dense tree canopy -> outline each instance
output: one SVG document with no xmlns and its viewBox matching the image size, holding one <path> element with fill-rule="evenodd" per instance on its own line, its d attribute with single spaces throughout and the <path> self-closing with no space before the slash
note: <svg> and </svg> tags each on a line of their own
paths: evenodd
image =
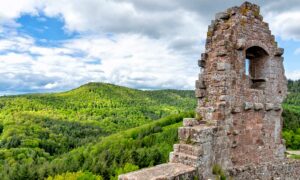
<svg viewBox="0 0 300 180">
<path fill-rule="evenodd" d="M 284 129 L 283 136 L 286 141 L 287 148 L 294 149 L 300 149 L 300 80 L 295 81 L 289 80 L 288 83 L 289 94 L 285 101 L 284 106 L 283 116 L 284 120 Z"/>
<path fill-rule="evenodd" d="M 169 144 L 161 148 L 156 147 L 143 148 L 135 153 L 134 162 L 114 160 L 115 156 L 121 160 L 122 151 L 108 159 L 108 154 L 114 153 L 118 145 L 122 150 L 121 141 L 127 148 L 129 144 L 127 139 L 123 140 L 120 136 L 104 146 L 97 153 L 87 158 L 89 162 L 85 160 L 86 155 L 82 154 L 74 159 L 70 159 L 72 150 L 79 152 L 83 151 L 88 154 L 94 153 L 87 150 L 93 145 L 106 143 L 105 139 L 131 128 L 155 122 L 160 122 L 160 119 L 170 115 L 192 110 L 195 108 L 196 102 L 193 91 L 162 90 L 156 91 L 143 91 L 102 83 L 89 83 L 78 88 L 64 93 L 42 94 L 35 94 L 14 96 L 0 97 L 0 176 L 9 179 L 42 179 L 50 175 L 54 177 L 67 172 L 76 172 L 80 170 L 89 171 L 106 178 L 114 177 L 116 173 L 126 172 L 132 169 L 155 164 L 166 161 L 166 148 L 169 152 L 172 143 L 176 142 L 176 128 L 173 129 Z M 137 133 L 140 143 L 152 145 L 155 137 L 148 134 L 162 133 L 169 138 L 170 134 L 163 133 L 164 126 L 176 124 L 180 119 L 166 125 L 160 125 L 154 128 L 146 129 Z M 149 156 L 149 161 L 140 160 L 145 156 Z M 115 147 L 110 149 L 107 145 Z M 64 157 L 69 157 L 66 162 Z M 166 140 L 162 145 L 166 145 Z M 99 158 L 99 163 L 95 161 Z"/>
</svg>

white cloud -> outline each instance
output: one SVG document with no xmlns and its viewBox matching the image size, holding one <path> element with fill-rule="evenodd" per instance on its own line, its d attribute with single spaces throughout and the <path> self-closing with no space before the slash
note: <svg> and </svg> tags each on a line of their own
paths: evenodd
<svg viewBox="0 0 300 180">
<path fill-rule="evenodd" d="M 13 90 L 19 87 L 19 91 L 41 91 L 70 89 L 85 83 L 92 81 L 108 82 L 126 86 L 147 89 L 172 88 L 189 89 L 193 88 L 194 81 L 197 75 L 197 66 L 194 59 L 189 59 L 181 53 L 168 48 L 168 43 L 145 36 L 137 35 L 121 35 L 115 37 L 114 41 L 104 37 L 94 36 L 82 37 L 62 43 L 60 47 L 40 47 L 34 44 L 27 46 L 23 45 L 18 41 L 19 46 L 28 47 L 21 52 L 13 52 L 0 55 L 0 74 L 2 74 L 2 84 L 6 84 L 6 89 Z M 77 52 L 85 52 L 80 57 L 72 56 Z M 101 63 L 93 63 L 96 58 Z M 12 47 L 16 47 L 14 43 L 10 42 Z M 32 57 L 32 53 L 37 55 Z M 25 45 L 28 42 L 24 41 Z"/>
<path fill-rule="evenodd" d="M 3 51 L 24 51 L 28 50 L 28 48 L 34 45 L 34 39 L 28 36 L 24 36 L 14 35 L 4 34 L 4 35 L 0 40 L 0 52 Z"/>
<path fill-rule="evenodd" d="M 36 14 L 37 12 L 37 8 L 42 6 L 42 1 L 36 0 L 21 0 L 23 1 L 15 0 L 8 0 L 10 1 L 4 0 L 0 0 L 1 8 L 1 12 L 0 17 L 3 19 L 11 19 L 19 17 L 21 13 L 25 13 Z"/>
<path fill-rule="evenodd" d="M 112 0 L 108 1 L 104 0 L 75 0 L 71 1 L 67 0 L 54 1 L 48 0 L 23 0 L 25 1 L 12 0 L 8 1 L 4 0 L 0 0 L 0 21 L 10 22 L 21 15 L 27 13 L 36 15 L 40 12 L 44 13 L 48 16 L 63 18 L 65 25 L 65 29 L 69 31 L 105 33 L 109 32 L 116 33 L 126 33 L 142 34 L 154 37 L 171 36 L 169 37 L 188 35 L 199 38 L 204 38 L 203 36 L 207 25 L 213 17 L 216 12 L 224 10 L 228 7 L 241 4 L 244 0 L 232 1 L 228 1 L 218 0 L 214 1 L 206 0 L 201 1 L 195 0 L 186 1 L 180 0 L 169 0 L 161 1 L 145 0 L 141 1 L 137 0 Z M 271 1 L 267 1 L 263 2 L 258 0 L 251 0 L 251 2 L 258 3 L 262 8 L 262 12 L 273 25 L 272 29 L 280 34 L 283 26 L 286 30 L 294 32 L 299 28 L 295 26 L 299 16 L 300 3 L 296 0 L 291 0 L 289 4 L 285 0 Z"/>
<path fill-rule="evenodd" d="M 221 11 L 233 5 L 239 5 L 244 1 L 205 0 L 201 1 L 197 0 L 167 0 L 163 1 L 153 0 L 109 0 L 62 0 L 58 1 L 48 0 L 12 0 L 8 1 L 0 0 L 0 88 L 11 92 L 60 90 L 69 89 L 90 81 L 103 81 L 138 88 L 169 88 L 194 89 L 194 81 L 197 77 L 198 69 L 196 60 L 202 51 L 208 24 L 216 12 Z M 53 47 L 45 47 L 37 45 L 34 38 L 21 34 L 16 31 L 21 25 L 16 23 L 16 19 L 23 14 L 29 14 L 34 15 L 43 14 L 47 16 L 60 18 L 64 23 L 65 32 L 75 32 L 80 33 L 78 37 L 65 41 L 60 41 Z M 274 33 L 284 39 L 300 40 L 299 22 L 300 3 L 293 0 L 294 6 L 286 6 L 286 1 L 263 1 L 253 0 L 262 6 L 262 12 Z M 286 73 L 289 78 L 299 78 L 298 72 Z"/>
<path fill-rule="evenodd" d="M 299 80 L 300 78 L 300 71 L 294 71 L 290 72 L 286 72 L 286 76 L 288 79 L 295 80 Z"/>
<path fill-rule="evenodd" d="M 287 40 L 293 40 L 300 41 L 300 23 L 299 25 L 300 19 L 300 7 L 299 10 L 290 11 L 284 12 L 278 13 L 280 14 L 270 13 L 267 15 L 268 21 L 272 22 L 271 24 L 270 22 L 270 27 L 273 31 L 274 34 L 280 36 L 282 39 Z"/>
</svg>

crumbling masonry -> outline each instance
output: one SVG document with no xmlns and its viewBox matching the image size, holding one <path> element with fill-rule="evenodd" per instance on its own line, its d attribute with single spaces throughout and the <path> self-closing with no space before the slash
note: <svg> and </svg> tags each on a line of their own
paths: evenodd
<svg viewBox="0 0 300 180">
<path fill-rule="evenodd" d="M 300 162 L 286 159 L 284 141 L 281 136 L 282 126 L 282 120 L 281 116 L 282 110 L 281 104 L 287 93 L 286 80 L 283 65 L 283 49 L 278 47 L 274 38 L 269 29 L 268 24 L 264 22 L 257 5 L 246 2 L 239 7 L 233 7 L 224 12 L 216 14 L 216 18 L 208 28 L 206 44 L 206 49 L 198 63 L 201 68 L 201 72 L 197 81 L 195 93 L 198 100 L 198 106 L 196 110 L 196 118 L 184 119 L 183 125 L 178 131 L 180 143 L 174 145 L 174 151 L 170 153 L 170 163 L 126 174 L 119 177 L 120 180 L 178 179 L 191 179 L 195 178 L 202 179 L 215 178 L 211 171 L 214 166 L 219 166 L 223 168 L 227 176 L 236 179 L 300 179 Z"/>
</svg>

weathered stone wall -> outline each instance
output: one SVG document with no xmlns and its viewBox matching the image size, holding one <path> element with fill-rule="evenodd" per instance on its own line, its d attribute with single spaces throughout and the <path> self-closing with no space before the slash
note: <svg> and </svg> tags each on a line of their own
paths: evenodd
<svg viewBox="0 0 300 180">
<path fill-rule="evenodd" d="M 299 179 L 300 167 L 300 161 L 291 162 L 284 157 L 285 146 L 281 138 L 282 122 L 281 115 L 282 111 L 281 104 L 287 93 L 286 79 L 284 75 L 283 60 L 283 49 L 278 48 L 274 37 L 259 12 L 259 6 L 246 2 L 239 7 L 228 8 L 225 12 L 218 13 L 208 28 L 206 45 L 206 49 L 198 63 L 201 69 L 196 85 L 195 95 L 198 99 L 198 105 L 196 111 L 196 118 L 188 118 L 183 120 L 183 127 L 178 128 L 179 144 L 174 144 L 174 151 L 170 153 L 170 163 L 162 166 L 167 167 L 164 173 L 154 168 L 147 169 L 121 176 L 122 180 L 147 178 L 146 174 L 156 174 L 149 179 L 177 179 L 181 178 L 190 179 L 196 174 L 199 179 L 206 179 L 213 176 L 212 169 L 214 165 L 220 165 L 233 179 L 270 179 L 274 178 L 291 179 Z M 184 165 L 178 176 L 171 172 L 180 164 Z"/>
<path fill-rule="evenodd" d="M 278 48 L 274 38 L 269 29 L 268 24 L 262 21 L 262 17 L 259 13 L 259 6 L 249 3 L 245 3 L 238 7 L 229 8 L 226 12 L 217 13 L 216 18 L 208 28 L 206 47 L 206 52 L 202 54 L 199 64 L 203 69 L 203 73 L 201 73 L 199 79 L 196 83 L 196 94 L 199 99 L 197 111 L 199 117 L 206 121 L 212 120 L 216 120 L 223 129 L 223 133 L 219 132 L 217 139 L 221 139 L 214 152 L 214 162 L 226 166 L 239 166 L 251 163 L 257 163 L 276 160 L 284 157 L 284 145 L 282 144 L 281 135 L 282 124 L 281 117 L 281 104 L 286 94 L 286 81 L 282 61 L 283 49 Z M 250 60 L 250 67 L 245 67 L 246 59 Z M 246 74 L 247 68 L 249 68 L 249 74 Z M 230 142 L 230 148 L 226 143 Z"/>
<path fill-rule="evenodd" d="M 262 180 L 299 180 L 300 178 L 300 161 L 292 160 L 286 160 L 286 161 L 267 163 L 263 163 L 256 166 L 255 165 L 251 165 L 233 168 L 228 170 L 228 176 L 232 178 L 232 179 L 245 180 L 251 180 L 255 179 Z"/>
</svg>

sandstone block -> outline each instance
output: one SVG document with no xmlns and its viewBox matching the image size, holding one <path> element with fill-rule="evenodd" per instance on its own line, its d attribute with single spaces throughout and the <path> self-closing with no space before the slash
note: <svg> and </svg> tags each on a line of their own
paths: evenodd
<svg viewBox="0 0 300 180">
<path fill-rule="evenodd" d="M 202 155 L 203 155 L 203 151 L 202 146 L 198 146 L 186 144 L 174 144 L 174 153 L 182 153 L 187 154 L 193 156 L 198 156 L 198 157 Z"/>
<path fill-rule="evenodd" d="M 236 148 L 238 144 L 236 141 L 233 141 L 231 148 L 232 146 L 232 148 Z"/>
<path fill-rule="evenodd" d="M 230 15 L 226 12 L 219 12 L 221 13 L 217 13 L 215 17 L 216 20 L 220 19 L 224 20 L 229 19 Z"/>
<path fill-rule="evenodd" d="M 219 57 L 226 56 L 227 55 L 227 51 L 223 50 L 221 50 L 217 52 L 217 56 Z"/>
<path fill-rule="evenodd" d="M 186 127 L 198 125 L 200 124 L 199 121 L 194 118 L 184 118 L 183 121 L 183 126 Z"/>
<path fill-rule="evenodd" d="M 244 39 L 238 39 L 236 45 L 236 49 L 241 50 L 245 48 L 246 44 L 246 40 Z"/>
<path fill-rule="evenodd" d="M 277 48 L 274 55 L 277 56 L 282 56 L 284 53 L 284 49 L 282 48 Z"/>
<path fill-rule="evenodd" d="M 216 103 L 217 107 L 218 110 L 222 110 L 224 107 L 225 109 L 226 103 L 225 101 L 220 101 L 222 102 L 218 102 Z"/>
<path fill-rule="evenodd" d="M 266 110 L 269 111 L 273 109 L 274 105 L 271 103 L 266 103 L 265 107 L 266 105 Z"/>
<path fill-rule="evenodd" d="M 230 70 L 230 64 L 225 62 L 218 62 L 217 65 L 217 70 L 220 71 L 226 71 Z"/>
<path fill-rule="evenodd" d="M 253 103 L 249 102 L 244 102 L 244 110 L 251 110 L 253 107 Z"/>
<path fill-rule="evenodd" d="M 201 98 L 205 96 L 205 92 L 207 92 L 203 89 L 196 89 L 195 91 L 195 95 L 197 98 Z"/>
<path fill-rule="evenodd" d="M 227 101 L 231 98 L 227 95 L 222 95 L 219 97 L 219 101 Z"/>
<path fill-rule="evenodd" d="M 187 144 L 201 144 L 209 142 L 212 142 L 214 132 L 217 130 L 215 126 L 205 126 L 201 125 L 203 126 L 185 127 L 180 127 L 178 130 L 179 139 Z"/>
<path fill-rule="evenodd" d="M 274 104 L 273 110 L 274 109 L 276 111 L 282 110 L 281 109 L 281 104 Z"/>
<path fill-rule="evenodd" d="M 202 68 L 206 67 L 205 66 L 205 61 L 201 59 L 199 60 L 198 61 L 198 66 Z"/>
<path fill-rule="evenodd" d="M 216 109 L 213 107 L 207 107 L 205 108 L 207 111 L 208 112 L 210 113 L 215 112 Z"/>
<path fill-rule="evenodd" d="M 236 136 L 237 135 L 239 134 L 239 130 L 234 130 L 232 134 Z"/>
<path fill-rule="evenodd" d="M 232 113 L 240 113 L 241 112 L 241 108 L 239 107 L 235 107 L 232 109 Z"/>
<path fill-rule="evenodd" d="M 261 103 L 254 103 L 254 109 L 256 110 L 260 110 L 264 108 L 264 105 Z"/>
<path fill-rule="evenodd" d="M 208 54 L 206 53 L 202 53 L 201 55 L 201 59 L 205 61 L 207 60 L 208 56 Z"/>
<path fill-rule="evenodd" d="M 144 169 L 143 169 L 136 171 L 121 175 L 117 178 L 120 180 L 154 180 L 181 179 L 193 179 L 196 175 L 196 169 L 193 167 L 189 166 L 179 163 L 167 163 L 165 164 L 157 165 L 157 166 Z"/>
<path fill-rule="evenodd" d="M 205 89 L 206 87 L 203 80 L 196 80 L 195 85 L 197 90 L 198 89 Z"/>
<path fill-rule="evenodd" d="M 193 167 L 198 167 L 201 163 L 200 157 L 196 156 L 189 155 L 184 153 L 173 152 L 172 155 L 172 159 L 170 159 L 170 162 L 173 163 L 179 163 Z"/>
</svg>

